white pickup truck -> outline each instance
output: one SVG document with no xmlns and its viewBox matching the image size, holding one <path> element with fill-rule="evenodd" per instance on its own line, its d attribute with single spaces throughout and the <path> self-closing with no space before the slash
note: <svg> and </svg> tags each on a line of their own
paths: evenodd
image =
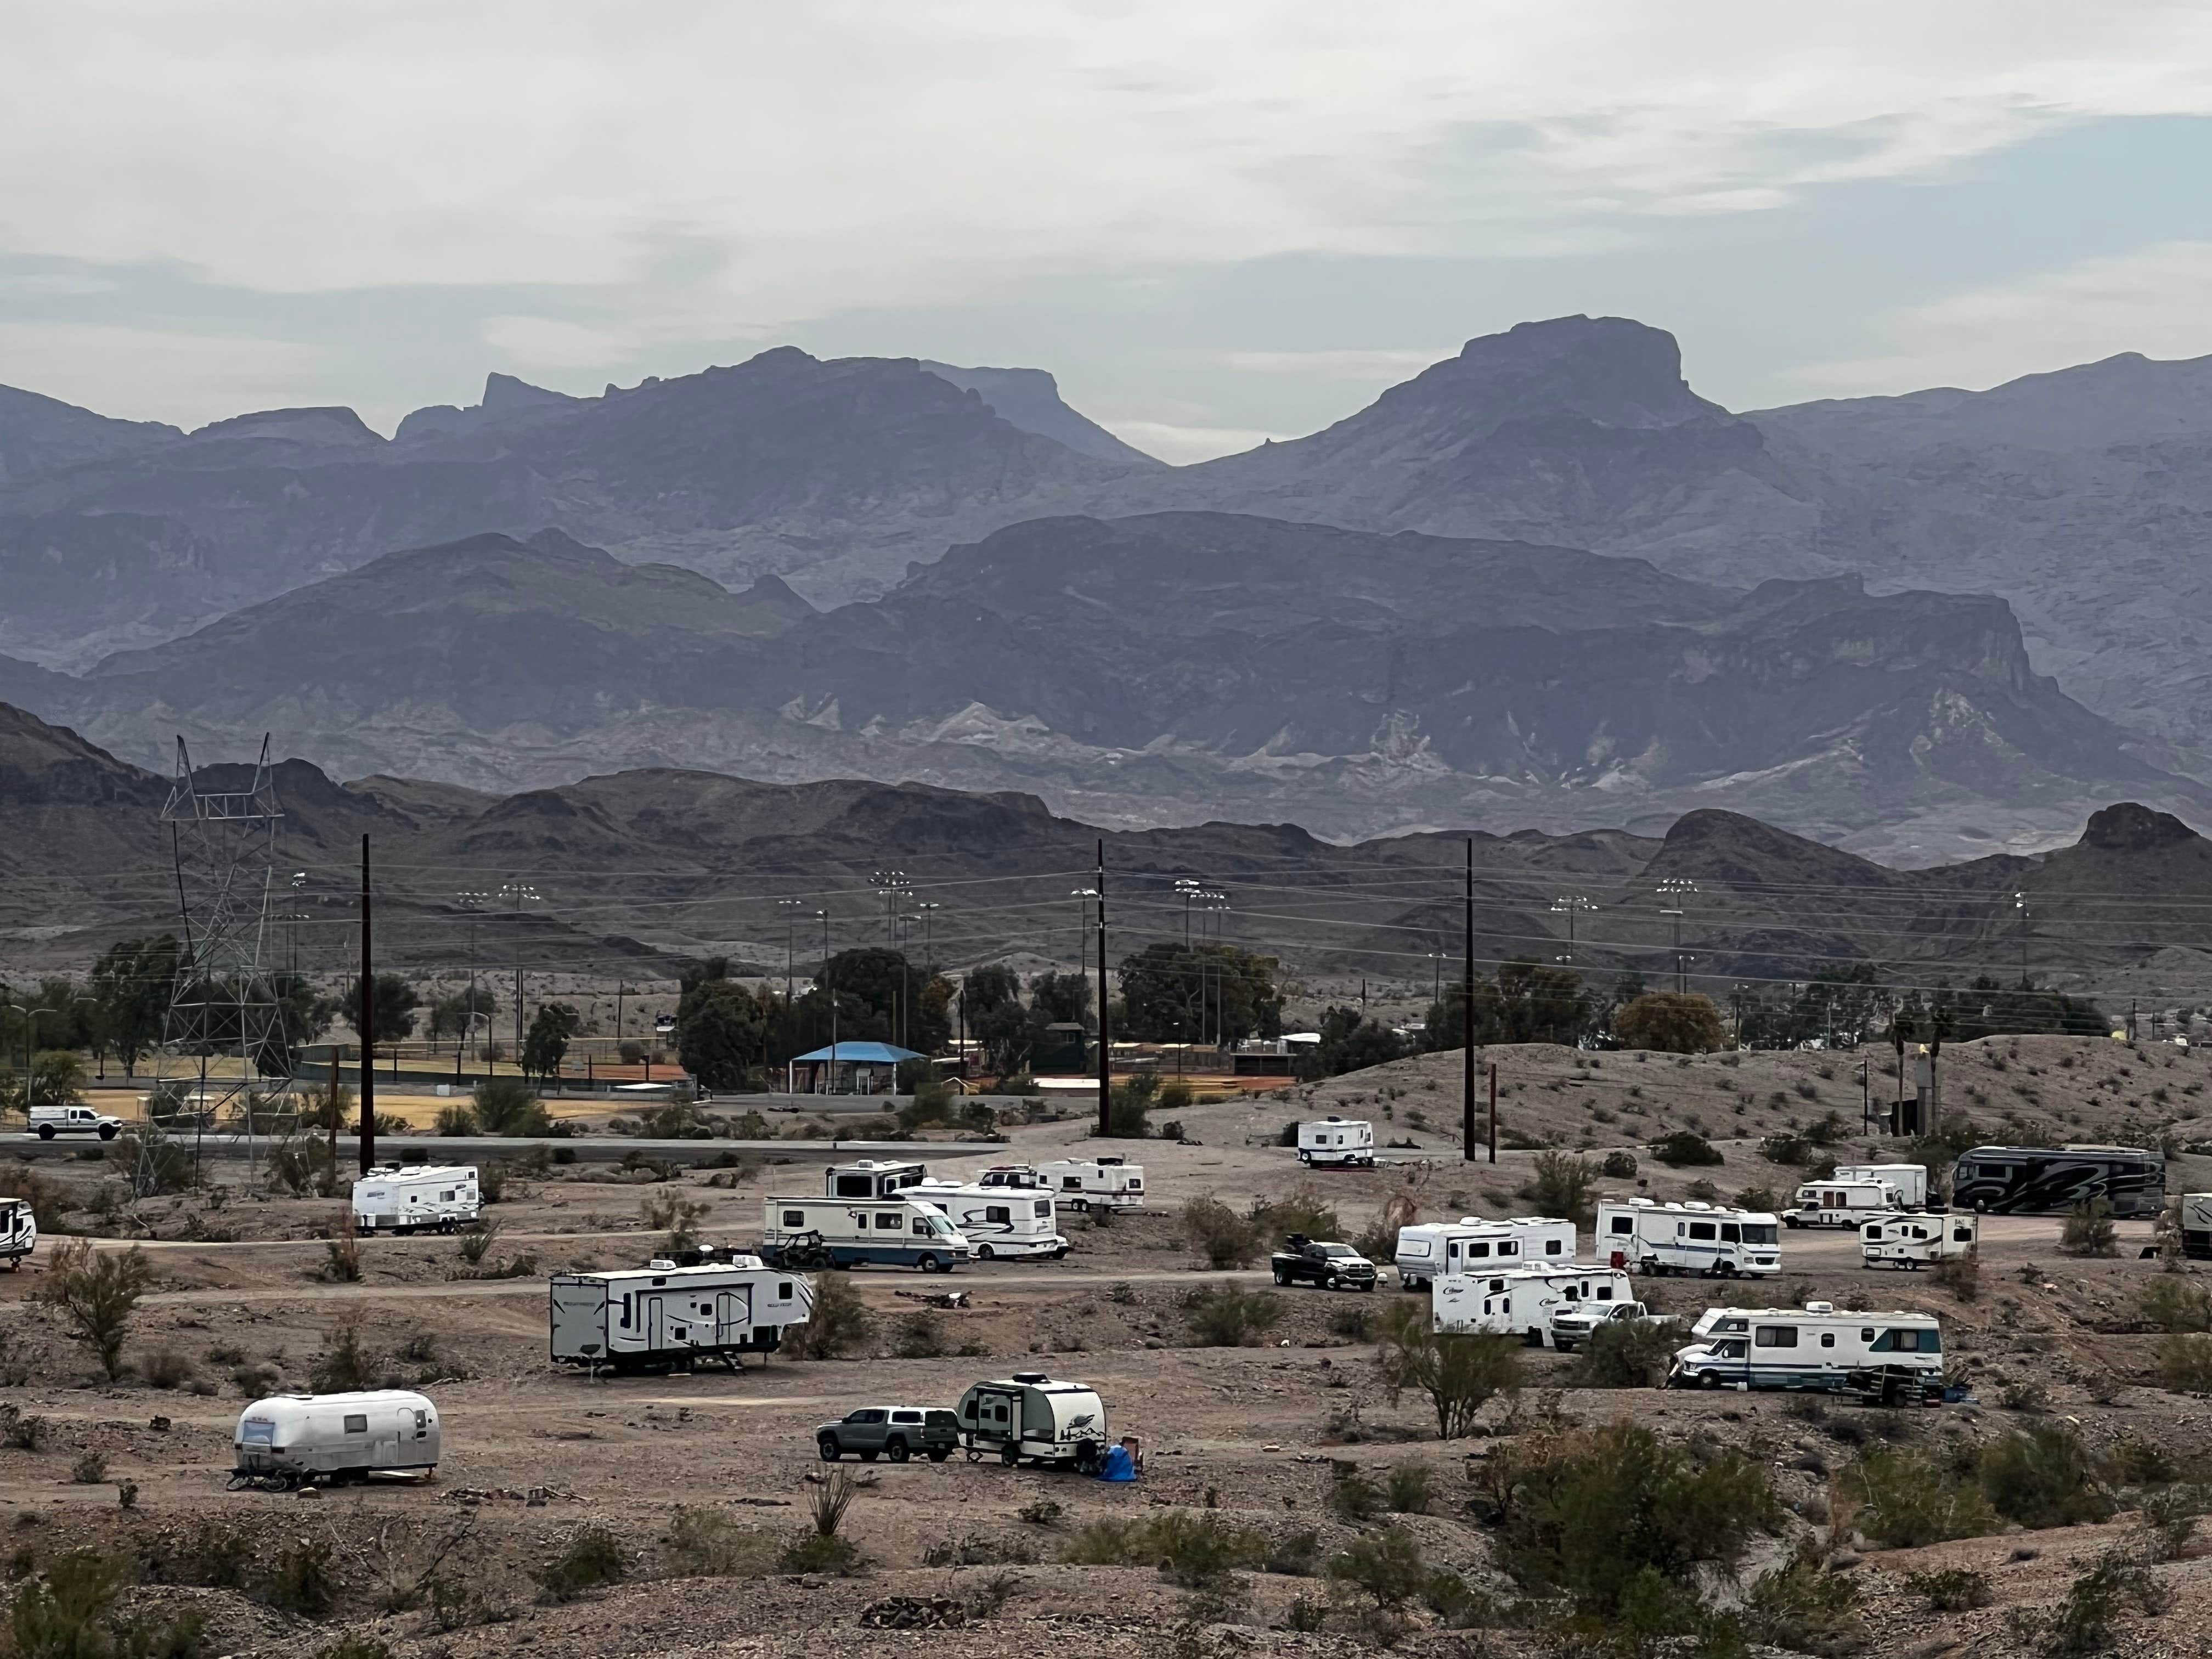
<svg viewBox="0 0 2212 1659">
<path fill-rule="evenodd" d="M 1559 1351 L 1570 1352 L 1599 1329 L 1614 1323 L 1669 1324 L 1678 1322 L 1674 1316 L 1652 1312 L 1644 1302 L 1635 1301 L 1608 1304 L 1591 1301 L 1569 1304 L 1569 1310 L 1554 1315 L 1551 1323 L 1552 1345 Z"/>
<path fill-rule="evenodd" d="M 103 1140 L 112 1140 L 123 1127 L 123 1120 L 78 1105 L 32 1106 L 28 1116 L 28 1130 L 43 1140 L 52 1140 L 60 1134 L 93 1134 Z"/>
</svg>

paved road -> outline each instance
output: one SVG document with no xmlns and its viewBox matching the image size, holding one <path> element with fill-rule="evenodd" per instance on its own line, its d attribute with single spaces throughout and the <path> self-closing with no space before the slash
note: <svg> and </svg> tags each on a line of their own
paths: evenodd
<svg viewBox="0 0 2212 1659">
<path fill-rule="evenodd" d="M 612 1163 L 635 1153 L 673 1162 L 702 1164 L 726 1152 L 796 1160 L 831 1160 L 852 1158 L 927 1158 L 933 1161 L 1010 1156 L 1011 1148 L 1003 1142 L 917 1142 L 844 1139 L 641 1139 L 618 1135 L 531 1138 L 448 1137 L 400 1134 L 379 1136 L 376 1149 L 380 1162 L 403 1161 L 408 1152 L 419 1150 L 430 1163 L 481 1162 L 526 1156 L 538 1148 L 570 1152 L 578 1163 Z M 5 1138 L 9 1151 L 41 1152 L 68 1158 L 86 1146 L 99 1146 L 101 1143 L 78 1139 L 43 1142 L 26 1133 Z M 241 1138 L 208 1136 L 198 1144 L 202 1158 L 244 1158 L 248 1146 Z M 357 1138 L 343 1134 L 337 1139 L 340 1168 L 357 1168 L 359 1151 Z M 257 1155 L 265 1156 L 270 1143 L 265 1138 L 254 1143 Z"/>
</svg>

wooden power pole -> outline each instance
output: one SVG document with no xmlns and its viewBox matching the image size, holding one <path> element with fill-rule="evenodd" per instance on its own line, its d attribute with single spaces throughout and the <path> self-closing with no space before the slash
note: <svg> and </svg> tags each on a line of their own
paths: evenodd
<svg viewBox="0 0 2212 1659">
<path fill-rule="evenodd" d="M 361 1118 L 358 1141 L 360 1173 L 365 1176 L 375 1164 L 375 1141 L 374 1042 L 374 990 L 370 848 L 369 836 L 362 836 L 360 911 L 361 953 L 357 1022 L 361 1038 L 359 1104 Z"/>
</svg>

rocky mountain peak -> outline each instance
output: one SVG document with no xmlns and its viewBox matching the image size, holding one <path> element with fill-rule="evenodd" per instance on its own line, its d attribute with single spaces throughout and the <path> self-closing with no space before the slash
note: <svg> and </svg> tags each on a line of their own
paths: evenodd
<svg viewBox="0 0 2212 1659">
<path fill-rule="evenodd" d="M 2101 809 L 2089 817 L 2080 845 L 2115 851 L 2138 852 L 2198 842 L 2203 838 L 2178 817 L 2133 802 L 2123 802 Z"/>
</svg>

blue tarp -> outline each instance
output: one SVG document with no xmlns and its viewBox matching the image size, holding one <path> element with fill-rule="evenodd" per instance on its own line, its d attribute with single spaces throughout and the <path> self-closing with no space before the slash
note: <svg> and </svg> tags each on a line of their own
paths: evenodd
<svg viewBox="0 0 2212 1659">
<path fill-rule="evenodd" d="M 1098 1478 L 1104 1481 L 1122 1483 L 1135 1481 L 1137 1475 L 1128 1448 L 1117 1444 L 1108 1449 Z"/>
<path fill-rule="evenodd" d="M 834 1045 L 834 1059 L 838 1063 L 891 1065 L 908 1059 L 921 1057 L 916 1052 L 892 1045 L 871 1042 L 843 1042 Z M 827 1046 L 795 1057 L 795 1063 L 827 1063 L 833 1060 L 833 1048 Z"/>
</svg>

